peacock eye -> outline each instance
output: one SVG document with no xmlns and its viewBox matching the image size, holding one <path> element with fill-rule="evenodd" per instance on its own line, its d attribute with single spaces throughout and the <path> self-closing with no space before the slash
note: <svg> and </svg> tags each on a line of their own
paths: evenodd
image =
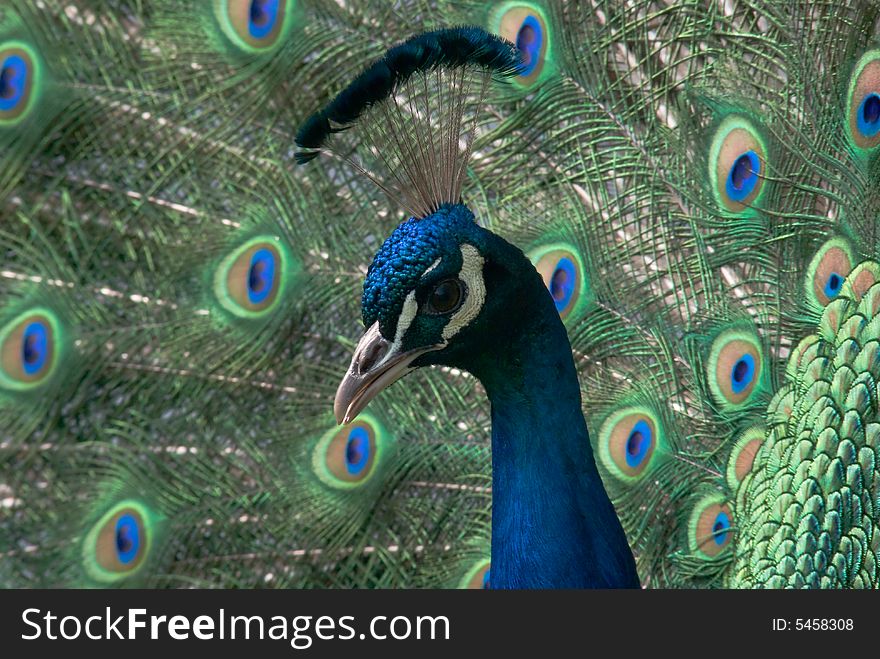
<svg viewBox="0 0 880 659">
<path fill-rule="evenodd" d="M 57 361 L 59 325 L 54 315 L 43 309 L 35 309 L 21 315 L 0 329 L 0 387 L 20 391 L 34 388 L 45 383 L 53 371 Z"/>
<path fill-rule="evenodd" d="M 275 47 L 283 42 L 283 38 L 291 23 L 290 16 L 293 6 L 297 3 L 287 0 L 217 0 L 215 8 L 221 27 L 233 43 L 246 52 L 259 53 Z"/>
<path fill-rule="evenodd" d="M 516 80 L 521 86 L 532 86 L 548 71 L 551 58 L 550 51 L 551 32 L 549 23 L 539 5 L 529 3 L 507 2 L 490 13 L 490 30 L 516 45 L 521 57 L 521 64 Z"/>
<path fill-rule="evenodd" d="M 760 388 L 761 377 L 763 368 L 761 344 L 755 335 L 748 331 L 730 329 L 720 334 L 713 342 L 709 356 L 708 373 L 710 387 L 719 404 L 726 406 L 741 406 L 747 403 Z"/>
<path fill-rule="evenodd" d="M 34 57 L 24 43 L 16 42 L 8 42 L 0 45 L 0 128 L 5 124 L 11 125 L 22 119 L 30 108 L 36 92 L 37 70 Z"/>
<path fill-rule="evenodd" d="M 447 279 L 438 283 L 434 288 L 431 294 L 428 302 L 430 312 L 441 314 L 449 313 L 457 309 L 461 304 L 464 298 L 464 292 L 462 282 L 456 279 Z"/>
<path fill-rule="evenodd" d="M 850 139 L 860 150 L 874 150 L 880 143 L 880 92 L 880 51 L 872 50 L 862 56 L 855 68 L 850 81 L 848 102 L 848 130 Z"/>
<path fill-rule="evenodd" d="M 825 307 L 841 293 L 846 279 L 853 270 L 854 254 L 847 240 L 840 238 L 833 238 L 825 243 L 818 251 L 810 263 L 805 281 L 808 300 L 818 308 Z"/>
<path fill-rule="evenodd" d="M 285 285 L 291 274 L 290 264 L 279 240 L 271 236 L 260 236 L 246 243 L 225 257 L 214 274 L 214 290 L 216 298 L 226 309 L 237 316 L 245 318 L 255 318 L 268 316 L 277 305 Z"/>
<path fill-rule="evenodd" d="M 710 155 L 710 176 L 713 180 L 714 194 L 717 200 L 728 212 L 740 213 L 757 204 L 766 178 L 766 149 L 760 134 L 753 124 L 743 117 L 733 115 L 726 118 L 718 127 L 713 138 Z"/>
<path fill-rule="evenodd" d="M 101 518 L 88 533 L 83 548 L 83 555 L 88 572 L 96 580 L 107 583 L 118 581 L 135 573 L 147 558 L 154 528 L 149 510 L 137 501 L 127 500 L 116 505 Z"/>
<path fill-rule="evenodd" d="M 379 423 L 367 415 L 363 415 L 350 425 L 329 430 L 318 442 L 313 450 L 312 464 L 316 475 L 325 484 L 335 489 L 348 490 L 364 486 L 381 471 L 384 461 L 383 456 L 390 446 L 392 440 Z"/>
<path fill-rule="evenodd" d="M 660 421 L 650 409 L 637 406 L 621 408 L 609 417 L 602 425 L 599 432 L 599 453 L 602 464 L 613 475 L 623 482 L 633 482 L 648 473 L 649 468 L 653 463 L 662 443 L 661 435 L 662 429 Z"/>
<path fill-rule="evenodd" d="M 722 498 L 716 495 L 703 496 L 693 509 L 689 523 L 689 537 L 691 549 L 700 559 L 711 559 L 721 553 L 730 542 L 732 538 L 734 517 L 730 505 Z"/>
</svg>

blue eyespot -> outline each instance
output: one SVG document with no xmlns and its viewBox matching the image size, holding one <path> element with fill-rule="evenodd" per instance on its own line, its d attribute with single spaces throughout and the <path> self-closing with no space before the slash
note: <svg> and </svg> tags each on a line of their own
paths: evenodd
<svg viewBox="0 0 880 659">
<path fill-rule="evenodd" d="M 563 320 L 576 317 L 592 300 L 588 276 L 585 271 L 583 263 L 574 247 L 567 244 L 546 245 L 529 252 L 529 258 L 533 261 L 535 268 L 540 275 L 553 301 L 557 311 Z"/>
<path fill-rule="evenodd" d="M 365 413 L 354 424 L 328 429 L 314 447 L 312 462 L 315 474 L 325 484 L 336 489 L 350 489 L 365 486 L 378 474 L 383 473 L 383 455 L 393 440 L 376 419 Z"/>
<path fill-rule="evenodd" d="M 622 407 L 605 420 L 599 430 L 598 447 L 599 457 L 602 464 L 613 476 L 621 480 L 631 482 L 648 474 L 658 449 L 662 444 L 662 427 L 659 420 L 649 408 L 643 406 Z"/>
<path fill-rule="evenodd" d="M 252 0 L 249 11 L 248 24 L 248 30 L 250 35 L 255 39 L 262 39 L 269 35 L 275 27 L 279 14 L 279 0 Z"/>
<path fill-rule="evenodd" d="M 352 429 L 348 437 L 345 450 L 345 462 L 346 468 L 349 474 L 356 475 L 360 473 L 368 463 L 370 455 L 370 441 L 368 431 L 364 428 L 359 426 Z"/>
<path fill-rule="evenodd" d="M 553 32 L 548 18 L 539 3 L 525 1 L 509 0 L 505 2 L 485 3 L 498 5 L 489 12 L 488 23 L 489 30 L 515 45 L 519 53 L 519 64 L 517 70 L 517 75 L 514 79 L 519 87 L 530 87 L 546 77 L 552 70 L 552 59 L 551 51 Z"/>
<path fill-rule="evenodd" d="M 827 278 L 824 290 L 826 297 L 830 299 L 836 297 L 841 291 L 844 281 L 844 277 L 833 271 Z"/>
<path fill-rule="evenodd" d="M 729 198 L 734 201 L 740 202 L 748 198 L 757 184 L 760 171 L 760 159 L 754 151 L 750 150 L 738 156 L 730 170 L 726 184 L 726 191 Z"/>
<path fill-rule="evenodd" d="M 729 503 L 717 493 L 709 493 L 701 497 L 692 510 L 688 524 L 688 535 L 689 545 L 694 557 L 704 560 L 712 560 L 721 555 L 730 542 L 732 534 L 732 522 L 734 516 Z"/>
<path fill-rule="evenodd" d="M 283 43 L 292 25 L 291 16 L 297 0 L 211 0 L 220 28 L 235 46 L 246 53 L 253 54 L 261 54 Z"/>
<path fill-rule="evenodd" d="M 731 371 L 731 388 L 734 394 L 742 393 L 751 383 L 754 377 L 755 371 L 755 361 L 752 355 L 745 353 L 735 362 Z"/>
<path fill-rule="evenodd" d="M 873 92 L 866 95 L 863 99 L 859 107 L 857 114 L 857 126 L 860 133 L 865 137 L 872 137 L 876 135 L 880 132 L 880 95 Z"/>
<path fill-rule="evenodd" d="M 540 62 L 541 51 L 544 37 L 541 25 L 537 18 L 532 15 L 528 15 L 523 22 L 516 36 L 516 46 L 522 54 L 522 64 L 520 68 L 519 75 L 524 77 L 531 74 Z"/>
<path fill-rule="evenodd" d="M 712 529 L 714 542 L 719 546 L 724 544 L 727 539 L 729 530 L 731 526 L 729 517 L 724 511 L 720 511 L 716 517 Z"/>
<path fill-rule="evenodd" d="M 132 577 L 146 562 L 150 549 L 151 543 L 155 541 L 158 520 L 153 511 L 139 501 L 127 499 L 119 502 L 110 509 L 91 527 L 86 536 L 82 547 L 84 566 L 89 576 L 96 581 L 104 584 L 118 582 Z"/>
<path fill-rule="evenodd" d="M 22 337 L 21 354 L 23 372 L 29 376 L 37 374 L 46 364 L 49 355 L 48 342 L 48 330 L 41 321 L 32 322 L 26 327 Z"/>
<path fill-rule="evenodd" d="M 565 257 L 561 257 L 550 279 L 549 289 L 558 311 L 564 310 L 570 302 L 576 288 L 577 282 L 576 268 L 573 262 Z"/>
<path fill-rule="evenodd" d="M 483 575 L 482 582 L 482 589 L 490 589 L 490 569 L 487 569 Z"/>
<path fill-rule="evenodd" d="M 213 271 L 214 294 L 216 299 L 225 309 L 239 317 L 248 318 L 267 317 L 277 305 L 291 274 L 291 263 L 280 240 L 272 236 L 257 236 L 227 254 Z"/>
<path fill-rule="evenodd" d="M 140 534 L 137 521 L 133 515 L 129 514 L 123 514 L 119 518 L 116 524 L 115 533 L 115 538 L 117 557 L 121 564 L 126 565 L 132 562 L 137 555 L 140 547 Z"/>
<path fill-rule="evenodd" d="M 0 65 L 0 112 L 8 112 L 15 109 L 26 95 L 28 79 L 28 65 L 24 58 L 16 54 L 7 57 Z"/>
<path fill-rule="evenodd" d="M 59 339 L 62 335 L 58 318 L 46 308 L 27 311 L 0 328 L 0 389 L 28 390 L 47 382 L 59 360 L 60 350 Z"/>
<path fill-rule="evenodd" d="M 630 433 L 626 443 L 625 459 L 628 466 L 632 468 L 638 467 L 646 457 L 653 441 L 652 432 L 648 423 L 643 420 L 639 420 L 635 425 Z"/>
<path fill-rule="evenodd" d="M 271 294 L 275 276 L 276 263 L 274 254 L 267 249 L 259 249 L 252 256 L 248 273 L 248 286 L 247 291 L 249 301 L 253 304 L 260 304 Z"/>
</svg>

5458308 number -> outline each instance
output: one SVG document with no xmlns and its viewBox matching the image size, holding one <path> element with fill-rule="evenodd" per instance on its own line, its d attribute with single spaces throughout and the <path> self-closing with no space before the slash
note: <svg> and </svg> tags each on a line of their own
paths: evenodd
<svg viewBox="0 0 880 659">
<path fill-rule="evenodd" d="M 823 631 L 848 630 L 852 630 L 854 626 L 853 619 L 842 619 L 809 618 L 805 619 L 797 618 L 795 621 L 794 630 L 801 630 Z"/>
<path fill-rule="evenodd" d="M 772 631 L 787 631 L 791 630 L 800 631 L 852 631 L 854 628 L 854 620 L 850 618 L 797 618 L 793 620 L 781 618 L 777 618 L 773 620 L 772 627 Z"/>
</svg>

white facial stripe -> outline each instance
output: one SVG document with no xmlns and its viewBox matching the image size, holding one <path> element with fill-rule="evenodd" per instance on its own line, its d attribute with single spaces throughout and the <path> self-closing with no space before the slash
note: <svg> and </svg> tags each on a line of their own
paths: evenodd
<svg viewBox="0 0 880 659">
<path fill-rule="evenodd" d="M 398 355 L 401 349 L 401 345 L 405 334 L 416 315 L 418 310 L 418 306 L 415 299 L 415 291 L 411 291 L 405 300 L 398 322 L 395 338 L 383 357 L 375 365 L 371 367 L 373 371 L 379 369 L 390 359 Z M 379 328 L 379 321 L 376 321 L 367 331 L 362 339 L 362 341 L 366 338 L 367 334 L 375 334 L 377 339 L 381 335 Z M 357 350 L 352 360 L 352 371 L 358 358 Z"/>
<path fill-rule="evenodd" d="M 392 345 L 396 347 L 401 344 L 404 336 L 416 315 L 418 310 L 418 306 L 415 297 L 415 289 L 406 296 L 398 321 L 395 337 Z"/>
<path fill-rule="evenodd" d="M 442 261 L 442 257 L 436 260 L 433 264 L 426 269 L 422 276 L 423 277 L 428 274 L 432 271 L 439 266 Z"/>
<path fill-rule="evenodd" d="M 483 276 L 483 270 L 484 260 L 476 248 L 468 244 L 461 245 L 462 267 L 459 273 L 459 277 L 467 285 L 467 296 L 462 306 L 451 318 L 449 322 L 444 328 L 442 334 L 443 339 L 447 341 L 473 320 L 479 313 L 485 301 L 486 291 Z"/>
</svg>

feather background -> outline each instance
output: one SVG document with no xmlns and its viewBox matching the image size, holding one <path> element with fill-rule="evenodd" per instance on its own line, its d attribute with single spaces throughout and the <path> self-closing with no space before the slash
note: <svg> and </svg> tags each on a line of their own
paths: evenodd
<svg viewBox="0 0 880 659">
<path fill-rule="evenodd" d="M 360 292 L 369 259 L 406 214 L 341 159 L 327 169 L 296 167 L 294 137 L 304 120 L 387 48 L 422 30 L 477 24 L 516 43 L 526 53 L 528 72 L 488 90 L 461 193 L 479 221 L 531 255 L 565 319 L 580 375 L 584 410 L 603 474 L 647 587 L 875 587 L 880 583 L 878 369 L 877 215 L 880 208 L 873 94 L 880 94 L 876 1 L 770 3 L 765 0 L 547 0 L 539 2 L 280 0 L 275 3 L 223 0 L 186 5 L 158 0 L 9 0 L 0 10 L 0 584 L 9 587 L 480 587 L 488 559 L 491 505 L 488 403 L 477 380 L 453 369 L 432 368 L 381 394 L 356 431 L 335 426 L 331 400 L 360 328 Z M 260 253 L 271 294 L 258 302 L 242 298 L 240 280 Z M 355 440 L 370 448 L 370 462 L 355 475 L 337 464 Z M 758 159 L 725 182 L 743 148 Z"/>
</svg>

